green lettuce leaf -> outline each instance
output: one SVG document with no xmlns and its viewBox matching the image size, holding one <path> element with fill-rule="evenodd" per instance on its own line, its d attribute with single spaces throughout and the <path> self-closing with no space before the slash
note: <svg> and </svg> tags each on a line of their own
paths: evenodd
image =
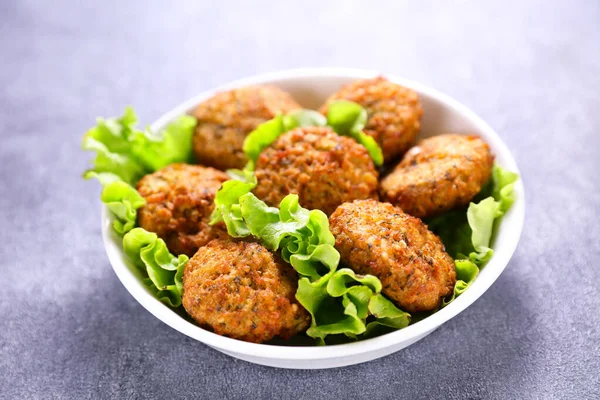
<svg viewBox="0 0 600 400">
<path fill-rule="evenodd" d="M 321 345 L 325 344 L 324 338 L 328 335 L 342 334 L 353 337 L 366 331 L 365 324 L 358 316 L 358 311 L 354 303 L 343 297 L 333 297 L 327 291 L 326 285 L 316 285 L 310 282 L 308 278 L 302 278 L 299 280 L 296 298 L 300 303 L 311 315 L 311 325 L 307 331 L 307 335 L 313 338 L 317 339 L 317 343 Z"/>
<path fill-rule="evenodd" d="M 367 324 L 364 336 L 365 338 L 377 336 L 394 330 L 401 329 L 409 325 L 411 318 L 410 314 L 399 309 L 389 300 L 379 293 L 371 297 L 368 307 L 369 307 L 369 311 L 376 319 Z"/>
<path fill-rule="evenodd" d="M 298 195 L 287 196 L 285 200 L 289 202 L 288 198 L 295 198 L 296 212 L 283 218 L 278 208 L 268 206 L 251 193 L 247 193 L 239 198 L 242 215 L 252 235 L 256 237 L 260 237 L 263 244 L 270 250 L 278 250 L 281 242 L 285 237 L 294 236 L 300 238 L 299 230 L 307 225 L 309 217 L 309 211 L 298 206 Z"/>
<path fill-rule="evenodd" d="M 262 244 L 270 250 L 281 250 L 282 258 L 293 266 L 300 274 L 309 278 L 313 281 L 319 279 L 335 270 L 339 262 L 339 254 L 334 248 L 335 239 L 328 228 L 328 220 L 325 214 L 319 210 L 306 210 L 299 205 L 297 195 L 288 195 L 282 201 L 279 208 L 270 207 L 250 193 L 239 198 L 241 213 L 252 235 L 261 239 Z M 328 229 L 323 229 L 324 225 Z"/>
<path fill-rule="evenodd" d="M 158 238 L 156 234 L 147 231 L 141 228 L 135 228 L 137 214 L 137 210 L 145 204 L 145 200 L 133 187 L 121 180 L 120 176 L 108 172 L 98 173 L 89 170 L 84 176 L 86 179 L 97 178 L 103 186 L 101 198 L 109 210 L 114 214 L 113 227 L 116 232 L 123 237 L 123 247 L 125 252 L 135 265 L 143 271 L 148 277 L 144 282 L 158 299 L 172 307 L 178 307 L 181 303 L 181 296 L 183 288 L 182 275 L 184 266 L 188 259 L 184 254 L 177 257 L 170 254 L 163 240 Z"/>
<path fill-rule="evenodd" d="M 459 259 L 468 258 L 468 254 L 473 250 L 472 238 L 472 230 L 467 221 L 467 213 L 466 209 L 459 209 L 435 217 L 426 221 L 428 228 L 439 236 L 447 252 L 455 259 Z"/>
<path fill-rule="evenodd" d="M 153 135 L 149 130 L 141 131 L 136 128 L 137 118 L 132 108 L 128 107 L 121 118 L 98 119 L 96 126 L 90 129 L 84 136 L 82 146 L 86 150 L 94 151 L 96 155 L 91 169 L 84 173 L 84 179 L 97 178 L 103 186 L 101 200 L 115 217 L 112 224 L 114 230 L 123 237 L 124 251 L 132 260 L 148 277 L 144 281 L 159 299 L 172 307 L 178 307 L 181 303 L 183 267 L 188 259 L 184 254 L 177 257 L 170 254 L 165 243 L 154 234 L 136 227 L 137 210 L 145 204 L 145 200 L 133 186 L 144 175 L 173 163 L 190 161 L 193 130 L 196 124 L 195 118 L 183 116 L 170 124 L 158 135 Z"/>
<path fill-rule="evenodd" d="M 319 343 L 324 344 L 325 336 L 342 334 L 355 338 L 366 331 L 365 321 L 369 314 L 368 304 L 375 291 L 381 291 L 381 283 L 376 277 L 369 275 L 362 276 L 349 269 L 340 269 L 327 278 L 312 282 L 307 278 L 301 278 L 296 296 L 299 302 L 308 310 L 312 317 L 311 325 L 307 331 L 308 336 L 319 339 Z"/>
<path fill-rule="evenodd" d="M 133 132 L 138 121 L 134 110 L 130 107 L 126 107 L 123 115 L 119 118 L 111 118 L 107 119 L 101 118 L 97 118 L 97 125 L 89 130 L 84 137 L 91 138 L 98 142 L 103 144 L 109 152 L 121 154 L 127 153 L 130 147 L 129 138 Z"/>
<path fill-rule="evenodd" d="M 243 150 L 245 154 L 250 161 L 255 163 L 263 149 L 267 147 L 286 131 L 286 127 L 284 124 L 284 119 L 280 114 L 274 118 L 261 124 L 244 139 Z"/>
<path fill-rule="evenodd" d="M 246 137 L 243 146 L 243 150 L 250 162 L 244 170 L 254 170 L 254 164 L 257 160 L 261 152 L 283 134 L 295 128 L 309 126 L 325 126 L 326 120 L 320 113 L 312 110 L 301 109 L 290 112 L 286 115 L 279 115 L 272 119 L 261 124 Z"/>
<path fill-rule="evenodd" d="M 112 224 L 113 228 L 119 235 L 123 235 L 135 227 L 137 215 L 137 210 L 146 203 L 144 198 L 132 187 L 128 184 L 122 181 L 120 177 L 112 173 L 107 172 L 99 173 L 89 171 L 83 175 L 85 179 L 96 178 L 99 180 L 103 187 L 101 195 L 101 200 L 107 207 L 115 217 Z"/>
<path fill-rule="evenodd" d="M 172 307 L 180 307 L 183 290 L 183 275 L 184 267 L 188 260 L 186 255 L 175 256 L 170 253 L 164 241 L 158 238 L 156 234 L 145 230 L 141 228 L 134 228 L 123 237 L 123 247 L 125 252 L 137 267 L 146 273 L 148 277 L 147 281 L 152 291 L 159 300 Z"/>
<path fill-rule="evenodd" d="M 500 202 L 496 201 L 493 197 L 489 197 L 477 203 L 471 203 L 467 211 L 467 218 L 468 224 L 471 229 L 471 242 L 473 250 L 468 257 L 478 264 L 482 264 L 488 261 L 493 255 L 493 250 L 489 247 L 495 220 L 504 214 L 500 210 Z"/>
<path fill-rule="evenodd" d="M 308 310 L 312 317 L 311 327 L 306 332 L 311 337 L 316 338 L 319 344 L 324 344 L 325 336 L 342 334 L 355 339 L 371 337 L 379 334 L 406 327 L 410 321 L 410 314 L 400 310 L 380 293 L 382 288 L 380 280 L 371 275 L 357 275 L 351 269 L 344 268 L 334 272 L 328 280 L 310 282 L 306 277 L 300 280 L 296 297 L 303 306 Z M 373 321 L 366 324 L 368 318 Z M 377 329 L 383 327 L 387 329 Z"/>
<path fill-rule="evenodd" d="M 329 126 L 337 133 L 341 135 L 350 136 L 365 147 L 374 161 L 375 165 L 380 166 L 383 162 L 383 155 L 380 147 L 372 137 L 361 132 L 367 121 L 367 113 L 359 104 L 342 100 L 331 103 L 327 118 L 318 112 L 313 110 L 302 109 L 293 111 L 285 115 L 279 115 L 272 119 L 261 124 L 245 138 L 243 147 L 244 153 L 250 161 L 244 170 L 254 170 L 254 166 L 261 152 L 283 134 L 298 127 L 317 126 Z M 229 173 L 236 179 L 246 176 L 239 170 L 233 170 Z"/>
<path fill-rule="evenodd" d="M 283 199 L 278 208 L 269 206 L 250 192 L 255 184 L 240 180 L 233 180 L 224 183 L 215 196 L 215 210 L 212 217 L 212 223 L 224 221 L 228 230 L 238 237 L 252 235 L 271 251 L 280 250 L 283 259 L 290 264 L 300 276 L 296 297 L 302 306 L 308 310 L 312 317 L 312 322 L 307 334 L 322 345 L 326 336 L 342 334 L 354 339 L 367 331 L 367 317 L 383 326 L 397 328 L 407 326 L 409 319 L 409 315 L 399 310 L 390 302 L 386 303 L 380 294 L 382 287 L 381 282 L 373 275 L 358 275 L 348 268 L 337 269 L 340 261 L 340 254 L 334 247 L 335 239 L 330 230 L 327 216 L 321 210 L 307 210 L 300 206 L 297 195 L 290 194 Z"/>
<path fill-rule="evenodd" d="M 83 149 L 96 152 L 96 156 L 93 162 L 93 167 L 86 172 L 111 173 L 116 175 L 125 182 L 133 185 L 147 172 L 139 163 L 128 156 L 128 155 L 111 152 L 107 146 L 90 135 L 86 135 L 83 140 L 82 147 Z"/>
<path fill-rule="evenodd" d="M 468 259 L 459 259 L 455 261 L 455 267 L 456 271 L 457 279 L 456 283 L 450 298 L 444 299 L 442 303 L 442 307 L 443 307 L 450 303 L 457 297 L 465 291 L 474 281 L 479 273 L 480 269 L 476 263 Z"/>
<path fill-rule="evenodd" d="M 351 137 L 366 148 L 376 166 L 381 166 L 384 160 L 382 150 L 374 138 L 364 133 L 363 130 L 367 121 L 367 113 L 365 109 L 356 103 L 345 100 L 339 100 L 331 103 L 328 108 L 327 117 L 327 125 L 331 127 L 338 134 Z"/>
<path fill-rule="evenodd" d="M 375 293 L 379 293 L 382 289 L 382 284 L 377 277 L 370 275 L 359 275 L 349 268 L 343 268 L 336 271 L 334 275 L 327 281 L 327 289 L 328 293 L 335 297 L 339 297 L 345 295 L 354 287 L 358 287 L 357 284 L 361 284 Z M 360 313 L 366 317 L 367 313 L 368 303 L 363 306 L 364 313 Z"/>
<path fill-rule="evenodd" d="M 254 161 L 249 161 L 243 169 L 227 169 L 227 173 L 231 179 L 253 184 L 256 185 L 257 181 L 254 172 Z"/>
<path fill-rule="evenodd" d="M 195 118 L 188 116 L 182 116 L 167 126 L 160 134 L 156 135 L 147 130 L 143 131 L 136 129 L 137 117 L 131 107 L 127 107 L 122 117 L 106 119 L 99 118 L 95 127 L 91 128 L 85 135 L 82 142 L 82 148 L 97 153 L 90 171 L 98 173 L 111 173 L 119 176 L 121 180 L 133 186 L 144 175 L 155 171 L 167 165 L 177 162 L 188 162 L 191 158 L 191 145 L 193 130 L 196 123 Z"/>
<path fill-rule="evenodd" d="M 453 211 L 428 221 L 428 225 L 431 230 L 439 235 L 449 254 L 455 258 L 455 266 L 457 274 L 457 282 L 450 298 L 444 301 L 443 305 L 447 305 L 466 290 L 476 278 L 480 269 L 490 260 L 494 253 L 491 244 L 494 228 L 515 201 L 514 183 L 518 178 L 517 174 L 506 170 L 498 165 L 494 165 L 490 181 L 476 198 L 478 202 L 472 202 L 466 211 L 462 210 Z"/>
<path fill-rule="evenodd" d="M 284 122 L 285 130 L 288 131 L 300 127 L 309 127 L 311 126 L 322 127 L 326 126 L 327 122 L 326 118 L 320 113 L 316 111 L 307 109 L 299 109 L 291 112 L 284 116 Z"/>
<path fill-rule="evenodd" d="M 492 197 L 500 203 L 500 212 L 505 213 L 510 208 L 516 199 L 516 195 L 514 191 L 514 184 L 519 178 L 518 174 L 507 170 L 496 165 L 495 164 L 492 173 Z"/>
<path fill-rule="evenodd" d="M 130 138 L 132 156 L 140 162 L 148 171 L 156 171 L 168 165 L 179 162 L 184 162 L 188 163 L 192 161 L 192 137 L 197 121 L 192 116 L 184 115 L 168 125 L 159 135 L 155 135 L 148 130 L 144 131 L 134 131 Z"/>
<path fill-rule="evenodd" d="M 229 235 L 233 237 L 244 237 L 250 235 L 250 231 L 246 223 L 242 217 L 239 201 L 240 197 L 251 192 L 252 189 L 256 186 L 256 182 L 248 182 L 237 180 L 231 180 L 223 183 L 222 187 L 216 193 L 214 202 L 215 207 L 211 216 L 210 224 L 213 225 L 221 221 L 225 222 Z"/>
<path fill-rule="evenodd" d="M 361 131 L 365 127 L 368 117 L 366 110 L 358 104 L 347 100 L 338 100 L 331 103 L 327 112 L 327 124 L 337 132 L 344 132 L 342 133 Z"/>
</svg>

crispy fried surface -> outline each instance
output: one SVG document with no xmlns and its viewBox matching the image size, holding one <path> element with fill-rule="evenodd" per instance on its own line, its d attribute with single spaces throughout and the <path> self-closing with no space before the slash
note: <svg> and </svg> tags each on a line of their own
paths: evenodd
<svg viewBox="0 0 600 400">
<path fill-rule="evenodd" d="M 272 206 L 278 206 L 281 200 L 290 193 L 298 194 L 301 206 L 310 209 L 320 209 L 328 215 L 343 202 L 367 198 L 378 198 L 377 191 L 378 174 L 366 149 L 352 139 L 338 135 L 328 128 L 309 127 L 295 129 L 283 135 L 274 143 L 262 152 L 256 164 L 256 175 L 258 184 L 254 191 L 257 196 Z"/>
<path fill-rule="evenodd" d="M 248 162 L 242 150 L 245 137 L 260 124 L 275 117 L 279 113 L 285 113 L 301 107 L 289 94 L 274 86 L 250 86 L 220 93 L 200 104 L 191 114 L 199 121 L 193 137 L 193 149 L 197 160 L 203 164 L 224 170 L 230 168 L 241 168 Z"/>
<path fill-rule="evenodd" d="M 372 79 L 360 80 L 344 86 L 341 90 L 331 96 L 321 108 L 321 113 L 326 114 L 329 105 L 332 101 L 343 99 L 358 103 L 366 109 L 368 114 L 368 120 L 364 131 L 371 136 L 378 142 L 382 149 L 386 163 L 392 161 L 405 153 L 414 143 L 420 128 L 420 121 L 423 111 L 417 93 L 412 90 L 393 83 L 381 76 Z"/>
<path fill-rule="evenodd" d="M 419 217 L 428 217 L 442 213 L 456 207 L 468 204 L 490 178 L 494 158 L 487 144 L 477 136 L 471 135 L 446 134 L 429 138 L 422 141 L 408 152 L 393 172 L 382 180 L 380 186 L 380 192 L 382 199 L 400 207 L 409 214 Z"/>
<path fill-rule="evenodd" d="M 172 253 L 192 256 L 200 246 L 204 245 L 216 237 L 228 236 L 223 225 L 211 226 L 208 223 L 214 207 L 214 195 L 224 181 L 228 180 L 228 176 L 223 172 L 212 168 L 185 164 L 172 164 L 152 174 L 147 175 L 138 182 L 137 189 L 147 202 L 138 212 L 138 223 L 142 228 L 155 233 L 164 240 Z"/>
<path fill-rule="evenodd" d="M 419 219 L 408 215 L 390 204 L 371 200 L 361 200 L 341 205 L 330 217 L 330 228 L 336 239 L 336 247 L 340 253 L 342 262 L 360 274 L 373 274 L 382 281 L 384 295 L 408 312 L 428 311 L 436 309 L 444 296 L 450 294 L 456 281 L 456 273 L 453 259 L 445 252 L 444 246 L 438 237 L 427 229 L 426 225 Z"/>
<path fill-rule="evenodd" d="M 295 271 L 278 257 L 259 244 L 250 242 L 216 239 L 198 250 L 185 266 L 184 277 L 183 307 L 201 326 L 211 328 L 215 333 L 246 341 L 260 343 L 278 336 L 287 339 L 305 330 L 310 322 L 309 313 L 296 302 L 297 277 Z"/>
</svg>

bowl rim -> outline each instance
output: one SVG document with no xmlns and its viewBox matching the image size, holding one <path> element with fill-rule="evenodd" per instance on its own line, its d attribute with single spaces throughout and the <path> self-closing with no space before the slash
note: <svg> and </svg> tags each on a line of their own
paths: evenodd
<svg viewBox="0 0 600 400">
<path fill-rule="evenodd" d="M 481 280 L 479 276 L 471 287 L 449 305 L 428 317 L 405 328 L 378 337 L 345 344 L 322 346 L 287 346 L 250 343 L 215 334 L 184 319 L 167 306 L 151 295 L 126 264 L 125 258 L 120 241 L 111 228 L 111 217 L 107 207 L 103 204 L 101 216 L 103 240 L 110 263 L 118 278 L 128 291 L 145 309 L 172 328 L 207 345 L 229 353 L 237 353 L 253 357 L 276 360 L 318 360 L 354 356 L 385 349 L 415 339 L 432 331 L 460 313 L 477 300 L 496 280 L 505 269 L 517 247 L 523 227 L 525 214 L 525 196 L 522 176 L 511 153 L 499 135 L 484 121 L 469 108 L 447 95 L 414 81 L 378 71 L 346 68 L 300 68 L 280 71 L 252 76 L 234 81 L 203 92 L 181 103 L 159 117 L 151 126 L 152 131 L 158 131 L 175 118 L 185 113 L 205 99 L 220 91 L 255 84 L 267 84 L 273 81 L 290 80 L 301 78 L 335 78 L 362 79 L 383 75 L 391 81 L 410 88 L 423 95 L 436 99 L 454 112 L 470 120 L 484 136 L 494 138 L 494 154 L 502 154 L 504 167 L 518 173 L 520 177 L 514 188 L 517 194 L 517 199 L 505 217 L 506 220 L 509 215 L 513 223 L 510 227 L 511 234 L 503 252 L 495 252 L 494 257 L 486 266 L 486 280 Z"/>
</svg>

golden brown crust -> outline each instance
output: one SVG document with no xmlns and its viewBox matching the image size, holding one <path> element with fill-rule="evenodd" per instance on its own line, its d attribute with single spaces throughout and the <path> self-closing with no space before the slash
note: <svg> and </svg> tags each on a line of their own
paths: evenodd
<svg viewBox="0 0 600 400">
<path fill-rule="evenodd" d="M 419 219 L 408 215 L 390 204 L 371 200 L 362 200 L 343 204 L 330 216 L 330 228 L 336 239 L 336 247 L 340 253 L 342 262 L 359 273 L 376 275 L 381 281 L 383 286 L 382 293 L 403 309 L 410 312 L 428 311 L 436 309 L 440 304 L 442 298 L 450 294 L 456 281 L 456 273 L 453 259 L 445 252 L 444 246 L 438 237 L 428 230 L 427 226 Z"/>
<path fill-rule="evenodd" d="M 209 226 L 210 216 L 214 207 L 214 197 L 223 182 L 229 179 L 224 172 L 208 167 L 184 164 L 172 164 L 152 174 L 147 175 L 138 182 L 137 189 L 147 202 L 138 212 L 138 223 L 142 228 L 155 233 L 166 242 L 167 246 L 172 253 L 192 256 L 199 247 L 203 246 L 213 239 L 219 237 L 228 236 L 223 225 Z"/>
<path fill-rule="evenodd" d="M 390 162 L 399 157 L 414 144 L 420 128 L 420 119 L 423 112 L 418 95 L 412 90 L 393 83 L 380 76 L 375 78 L 356 81 L 343 87 L 340 91 L 332 95 L 320 109 L 322 113 L 326 114 L 329 104 L 333 101 L 343 99 L 358 103 L 366 109 L 368 114 L 368 120 L 364 131 L 375 139 L 381 147 L 383 152 L 385 161 Z"/>
<path fill-rule="evenodd" d="M 250 242 L 216 239 L 200 249 L 188 262 L 185 267 L 183 281 L 184 285 L 183 298 L 183 307 L 201 326 L 211 328 L 215 333 L 246 341 L 259 343 L 267 341 L 277 336 L 287 339 L 305 330 L 310 322 L 310 315 L 295 299 L 298 278 L 294 270 L 278 257 L 259 244 Z"/>
<path fill-rule="evenodd" d="M 339 204 L 356 199 L 378 198 L 377 192 L 378 174 L 366 149 L 352 139 L 335 134 L 330 128 L 308 127 L 293 130 L 283 135 L 279 139 L 260 154 L 255 170 L 258 184 L 254 191 L 255 195 L 272 206 L 278 206 L 281 200 L 290 193 L 298 194 L 300 203 L 305 208 L 323 210 L 328 216 Z"/>
<path fill-rule="evenodd" d="M 399 207 L 406 213 L 419 217 L 429 217 L 469 203 L 490 178 L 494 158 L 488 145 L 477 136 L 471 135 L 445 134 L 423 140 L 409 151 L 393 172 L 382 180 L 380 186 L 380 192 L 382 199 Z"/>
<path fill-rule="evenodd" d="M 193 147 L 195 156 L 200 163 L 224 170 L 230 168 L 242 168 L 248 161 L 243 152 L 243 144 L 245 137 L 260 124 L 275 117 L 279 113 L 285 113 L 301 107 L 289 94 L 274 86 L 250 86 L 219 93 L 197 106 L 192 114 L 198 121 L 193 140 Z"/>
</svg>

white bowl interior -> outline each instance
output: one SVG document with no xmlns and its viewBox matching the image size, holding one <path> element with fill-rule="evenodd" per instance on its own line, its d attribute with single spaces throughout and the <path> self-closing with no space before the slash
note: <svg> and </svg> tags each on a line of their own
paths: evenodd
<svg viewBox="0 0 600 400">
<path fill-rule="evenodd" d="M 212 347 L 238 358 L 266 365 L 290 368 L 326 368 L 354 364 L 383 356 L 414 343 L 469 306 L 487 290 L 505 268 L 516 248 L 524 220 L 524 192 L 522 184 L 519 180 L 515 186 L 517 201 L 504 217 L 494 242 L 495 255 L 483 269 L 471 287 L 451 304 L 427 318 L 401 330 L 372 339 L 346 344 L 321 347 L 304 347 L 282 346 L 248 343 L 214 334 L 191 323 L 152 296 L 148 289 L 141 283 L 138 272 L 129 262 L 123 252 L 119 238 L 110 229 L 111 214 L 104 208 L 102 225 L 105 246 L 111 263 L 118 277 L 130 293 L 150 312 L 171 327 Z M 305 69 L 280 72 L 241 80 L 201 94 L 181 104 L 158 119 L 152 126 L 153 131 L 159 131 L 171 121 L 190 110 L 202 101 L 210 97 L 217 91 L 254 84 L 273 84 L 289 92 L 303 107 L 317 109 L 327 97 L 345 84 L 357 79 L 376 76 L 378 72 L 346 69 Z M 421 132 L 421 138 L 443 133 L 477 133 L 490 144 L 498 164 L 518 173 L 518 168 L 508 149 L 496 132 L 469 109 L 447 96 L 417 83 L 385 74 L 388 79 L 418 91 L 424 110 Z"/>
</svg>

